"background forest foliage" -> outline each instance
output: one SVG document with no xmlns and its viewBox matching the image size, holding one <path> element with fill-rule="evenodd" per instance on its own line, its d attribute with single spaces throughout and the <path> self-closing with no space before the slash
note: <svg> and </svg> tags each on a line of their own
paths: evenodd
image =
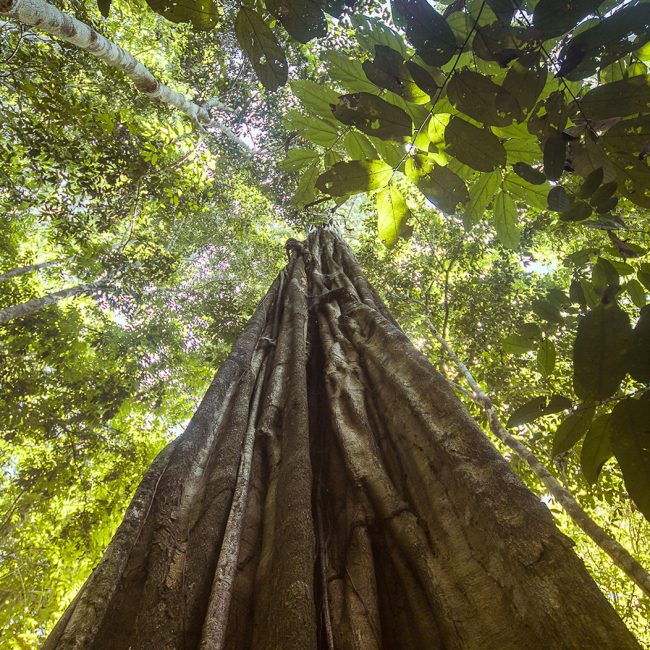
<svg viewBox="0 0 650 650">
<path fill-rule="evenodd" d="M 395 0 L 391 4 L 295 1 L 286 12 L 278 0 L 234 6 L 209 0 L 85 2 L 55 3 L 140 59 L 162 81 L 200 103 L 216 97 L 231 110 L 211 110 L 251 145 L 253 154 L 138 94 L 122 75 L 71 46 L 7 20 L 0 22 L 0 311 L 73 286 L 77 294 L 0 325 L 0 648 L 33 648 L 39 643 L 96 564 L 145 469 L 164 444 L 180 432 L 243 324 L 285 260 L 283 244 L 288 237 L 302 238 L 306 227 L 332 221 L 342 230 L 372 281 L 412 340 L 457 387 L 459 395 L 490 436 L 485 418 L 466 394 L 463 379 L 436 342 L 431 325 L 445 337 L 493 399 L 507 425 L 575 495 L 589 514 L 644 564 L 650 564 L 650 431 L 650 306 L 650 172 L 649 168 L 650 90 L 647 73 L 650 4 L 642 2 L 571 2 L 502 0 L 438 2 Z M 576 528 L 525 466 L 502 450 L 526 483 L 546 502 L 608 598 L 641 642 L 650 643 L 648 599 Z"/>
</svg>

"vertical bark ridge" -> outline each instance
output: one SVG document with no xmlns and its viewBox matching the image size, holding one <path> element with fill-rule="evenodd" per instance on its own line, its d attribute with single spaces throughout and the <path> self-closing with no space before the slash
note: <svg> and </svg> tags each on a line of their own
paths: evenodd
<svg viewBox="0 0 650 650">
<path fill-rule="evenodd" d="M 361 271 L 347 246 L 333 230 L 314 230 L 303 243 L 289 242 L 290 262 L 264 298 L 214 380 L 185 433 L 161 453 L 148 472 L 103 559 L 50 636 L 45 648 L 112 648 L 267 650 L 518 649 L 527 648 L 639 648 L 553 523 L 550 513 L 523 485 L 466 412 L 447 383 L 407 339 Z"/>
</svg>

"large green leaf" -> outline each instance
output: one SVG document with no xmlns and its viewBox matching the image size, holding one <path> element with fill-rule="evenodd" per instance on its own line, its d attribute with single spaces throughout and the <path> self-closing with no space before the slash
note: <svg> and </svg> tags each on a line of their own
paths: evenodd
<svg viewBox="0 0 650 650">
<path fill-rule="evenodd" d="M 538 369 L 540 370 L 541 374 L 547 377 L 551 375 L 555 367 L 556 355 L 556 350 L 553 341 L 547 338 L 548 339 L 541 340 L 537 349 L 537 355 L 536 360 Z"/>
<path fill-rule="evenodd" d="M 464 228 L 468 231 L 482 218 L 487 207 L 491 201 L 499 185 L 500 176 L 497 172 L 481 173 L 469 191 L 469 199 L 463 215 Z"/>
<path fill-rule="evenodd" d="M 632 340 L 632 331 L 628 315 L 613 302 L 606 304 L 602 303 L 593 308 L 587 315 L 581 318 L 578 325 L 573 354 L 574 368 L 574 390 L 581 399 L 603 400 L 615 393 L 627 370 L 628 355 Z"/>
<path fill-rule="evenodd" d="M 507 424 L 508 427 L 514 427 L 531 422 L 543 416 L 560 412 L 571 407 L 571 401 L 567 398 L 561 395 L 551 395 L 550 401 L 546 396 L 541 396 L 534 398 L 515 410 L 508 419 Z"/>
<path fill-rule="evenodd" d="M 407 101 L 421 104 L 429 101 L 429 95 L 416 84 L 400 53 L 386 46 L 379 45 L 375 47 L 375 56 L 373 61 L 367 60 L 362 65 L 367 78 L 380 88 L 390 91 L 402 97 Z"/>
<path fill-rule="evenodd" d="M 378 233 L 381 242 L 389 248 L 395 245 L 400 237 L 409 237 L 413 229 L 407 224 L 411 213 L 402 194 L 398 189 L 392 185 L 377 193 L 376 204 L 378 216 Z"/>
<path fill-rule="evenodd" d="M 250 8 L 242 6 L 237 15 L 235 22 L 235 34 L 242 49 L 251 63 L 256 74 L 263 86 L 268 90 L 273 91 L 285 84 L 288 77 L 288 65 L 284 52 L 273 33 L 259 15 Z"/>
<path fill-rule="evenodd" d="M 539 52 L 534 52 L 520 57 L 511 63 L 503 83 L 503 88 L 511 93 L 517 100 L 522 113 L 528 113 L 534 106 L 545 86 L 548 74 L 548 68 L 541 61 Z"/>
<path fill-rule="evenodd" d="M 543 33 L 544 40 L 564 34 L 573 28 L 587 16 L 596 11 L 604 0 L 541 0 L 536 4 L 533 14 L 533 25 Z"/>
<path fill-rule="evenodd" d="M 392 167 L 379 160 L 364 160 L 360 161 L 340 162 L 319 176 L 316 185 L 322 192 L 331 196 L 341 196 L 370 191 L 381 188 L 387 185 L 393 173 Z"/>
<path fill-rule="evenodd" d="M 619 59 L 625 55 L 637 49 L 648 41 L 650 26 L 650 4 L 629 4 L 573 38 L 560 50 L 559 58 L 560 68 L 556 76 L 563 76 L 571 80 L 581 80 L 594 74 L 598 70 Z"/>
<path fill-rule="evenodd" d="M 366 136 L 354 130 L 352 130 L 347 132 L 344 138 L 344 146 L 347 152 L 352 159 L 375 159 L 378 157 L 375 149 Z"/>
<path fill-rule="evenodd" d="M 610 425 L 612 449 L 621 467 L 626 488 L 635 503 L 647 519 L 650 519 L 650 400 L 647 395 L 641 399 L 627 399 L 619 403 L 614 409 L 611 415 Z"/>
<path fill-rule="evenodd" d="M 356 37 L 360 45 L 370 53 L 375 53 L 375 45 L 383 45 L 399 52 L 405 57 L 407 54 L 407 48 L 403 37 L 385 23 L 377 16 L 372 17 L 355 13 L 349 16 L 351 23 L 355 29 Z"/>
<path fill-rule="evenodd" d="M 335 125 L 332 121 L 323 119 L 309 117 L 302 114 L 298 111 L 293 109 L 286 112 L 283 118 L 283 122 L 287 129 L 298 131 L 301 136 L 310 141 L 318 145 L 326 147 L 332 146 L 337 140 L 339 136 L 338 131 Z"/>
<path fill-rule="evenodd" d="M 559 425 L 554 435 L 552 454 L 554 456 L 567 452 L 582 438 L 587 431 L 593 419 L 595 412 L 595 408 L 588 404 L 582 404 Z"/>
<path fill-rule="evenodd" d="M 596 483 L 602 466 L 613 454 L 611 449 L 609 423 L 609 414 L 604 414 L 597 417 L 593 420 L 585 437 L 582 447 L 580 461 L 582 473 L 590 484 Z"/>
<path fill-rule="evenodd" d="M 326 63 L 329 75 L 335 80 L 339 81 L 346 89 L 357 92 L 376 92 L 376 86 L 368 80 L 362 68 L 362 63 L 357 59 L 353 59 L 334 49 L 329 49 L 322 55 Z"/>
<path fill-rule="evenodd" d="M 273 16 L 278 19 L 289 34 L 297 41 L 304 44 L 315 38 L 325 36 L 327 32 L 327 23 L 324 13 L 316 0 L 265 0 L 266 7 Z"/>
<path fill-rule="evenodd" d="M 322 117 L 331 118 L 331 106 L 338 103 L 339 93 L 319 83 L 309 80 L 301 80 L 292 81 L 290 85 L 293 93 L 302 103 L 306 109 Z"/>
<path fill-rule="evenodd" d="M 436 66 L 443 65 L 449 61 L 457 49 L 456 39 L 451 29 L 443 17 L 425 0 L 391 0 L 391 6 L 394 22 L 404 29 L 408 39 L 416 48 L 418 53 L 426 64 Z"/>
<path fill-rule="evenodd" d="M 301 207 L 313 201 L 315 197 L 315 184 L 319 174 L 320 168 L 320 160 L 313 160 L 305 169 L 302 174 L 296 191 L 292 199 L 292 203 Z"/>
<path fill-rule="evenodd" d="M 487 125 L 506 126 L 515 121 L 520 121 L 523 117 L 519 103 L 513 94 L 493 82 L 489 77 L 470 70 L 463 70 L 453 75 L 447 85 L 447 95 L 452 104 L 460 111 L 472 118 Z"/>
<path fill-rule="evenodd" d="M 490 172 L 500 166 L 504 166 L 506 161 L 506 152 L 500 141 L 493 133 L 486 129 L 481 129 L 458 117 L 452 116 L 445 130 L 445 138 L 449 152 L 461 162 L 478 171 Z"/>
<path fill-rule="evenodd" d="M 494 204 L 494 214 L 497 236 L 503 245 L 510 248 L 516 248 L 520 240 L 520 231 L 518 223 L 518 216 L 516 206 L 514 200 L 505 191 L 501 190 L 496 196 Z"/>
<path fill-rule="evenodd" d="M 375 95 L 363 92 L 342 95 L 337 105 L 332 108 L 332 112 L 335 118 L 345 124 L 357 127 L 361 132 L 386 140 L 404 141 L 412 135 L 412 122 L 410 117 L 400 108 Z"/>
<path fill-rule="evenodd" d="M 649 78 L 644 75 L 638 76 L 598 86 L 588 92 L 570 106 L 575 114 L 590 120 L 601 120 L 647 112 L 650 105 L 650 91 Z"/>
<path fill-rule="evenodd" d="M 307 149 L 297 148 L 295 149 L 290 149 L 287 153 L 287 157 L 280 164 L 285 171 L 292 172 L 296 172 L 309 164 L 319 157 L 318 151 Z"/>
<path fill-rule="evenodd" d="M 531 28 L 507 25 L 498 21 L 479 27 L 476 32 L 472 45 L 474 52 L 479 58 L 489 61 L 495 61 L 503 67 L 529 50 L 531 42 L 535 40 L 536 36 L 535 30 Z"/>
<path fill-rule="evenodd" d="M 544 145 L 543 160 L 544 158 L 544 173 L 549 180 L 558 180 L 563 174 L 566 157 L 566 151 L 567 147 L 566 142 L 562 134 L 554 130 L 547 139 Z"/>
<path fill-rule="evenodd" d="M 191 23 L 194 28 L 198 30 L 209 30 L 213 28 L 222 14 L 215 0 L 147 0 L 147 3 L 153 11 L 161 15 L 168 20 L 177 23 Z"/>
<path fill-rule="evenodd" d="M 640 317 L 633 331 L 633 339 L 630 357 L 629 370 L 630 374 L 635 380 L 646 383 L 650 383 L 650 305 L 641 308 Z"/>
<path fill-rule="evenodd" d="M 435 164 L 435 162 L 426 156 L 418 154 L 409 158 L 406 164 L 406 174 L 416 185 L 429 201 L 445 213 L 453 213 L 458 204 L 464 205 L 469 199 L 467 187 L 461 178 L 447 167 Z"/>
</svg>

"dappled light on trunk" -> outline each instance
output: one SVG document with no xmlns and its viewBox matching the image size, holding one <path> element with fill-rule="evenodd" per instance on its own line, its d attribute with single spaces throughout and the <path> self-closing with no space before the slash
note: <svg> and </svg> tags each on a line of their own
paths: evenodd
<svg viewBox="0 0 650 650">
<path fill-rule="evenodd" d="M 288 242 L 289 262 L 258 307 L 212 383 L 186 431 L 160 453 L 145 477 L 104 557 L 50 635 L 45 648 L 249 648 L 367 650 L 383 648 L 635 648 L 639 647 L 553 524 L 550 513 L 521 482 L 470 417 L 445 380 L 409 342 L 364 277 L 343 240 L 328 228 L 312 232 L 304 243 Z"/>
</svg>

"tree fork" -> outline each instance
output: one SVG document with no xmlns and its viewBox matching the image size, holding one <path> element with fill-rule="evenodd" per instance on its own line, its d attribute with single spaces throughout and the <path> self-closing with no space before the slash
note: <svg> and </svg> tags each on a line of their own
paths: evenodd
<svg viewBox="0 0 650 650">
<path fill-rule="evenodd" d="M 220 369 L 189 426 L 152 466 L 104 557 L 48 639 L 45 650 L 222 647 L 231 650 L 294 650 L 464 649 L 541 647 L 630 649 L 639 647 L 555 526 L 549 511 L 523 484 L 468 414 L 448 383 L 410 343 L 365 278 L 339 234 L 327 228 L 311 232 L 302 246 L 290 246 L 290 262 L 262 302 Z"/>
</svg>

